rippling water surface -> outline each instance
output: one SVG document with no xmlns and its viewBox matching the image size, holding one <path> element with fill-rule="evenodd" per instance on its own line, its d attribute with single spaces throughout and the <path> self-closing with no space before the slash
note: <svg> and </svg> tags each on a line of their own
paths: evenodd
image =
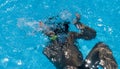
<svg viewBox="0 0 120 69">
<path fill-rule="evenodd" d="M 49 17 L 58 15 L 64 20 L 69 19 L 71 22 L 74 17 L 76 12 L 80 13 L 81 15 L 81 21 L 85 24 L 93 28 L 97 31 L 97 38 L 90 41 L 80 40 L 78 40 L 79 43 L 79 47 L 82 53 L 84 54 L 84 58 L 92 48 L 97 42 L 102 41 L 109 45 L 113 52 L 113 54 L 118 64 L 120 65 L 120 31 L 119 33 L 120 27 L 120 0 L 72 0 L 24 0 L 0 0 L 0 69 L 55 69 L 55 68 L 52 63 L 49 62 L 49 61 L 42 53 L 43 48 L 47 45 L 48 40 L 46 36 L 39 32 L 33 32 L 40 30 L 38 25 L 39 21 L 43 21 Z M 75 30 L 72 25 L 71 26 L 71 30 Z"/>
</svg>

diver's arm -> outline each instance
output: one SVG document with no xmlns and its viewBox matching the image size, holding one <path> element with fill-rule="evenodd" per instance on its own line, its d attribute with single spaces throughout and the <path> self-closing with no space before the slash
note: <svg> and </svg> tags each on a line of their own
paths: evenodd
<svg viewBox="0 0 120 69">
<path fill-rule="evenodd" d="M 79 32 L 76 36 L 77 38 L 81 38 L 86 40 L 90 40 L 96 37 L 96 31 L 93 29 L 87 26 L 80 22 L 80 16 L 77 12 L 75 20 L 73 21 L 75 22 L 73 22 L 77 29 L 81 30 L 81 32 Z"/>
<path fill-rule="evenodd" d="M 77 14 L 76 17 L 75 21 L 73 22 L 77 29 L 81 30 L 82 31 L 78 33 L 76 37 L 81 38 L 86 40 L 90 40 L 96 37 L 96 31 L 93 29 L 85 25 L 79 21 L 80 19 L 80 15 Z"/>
</svg>

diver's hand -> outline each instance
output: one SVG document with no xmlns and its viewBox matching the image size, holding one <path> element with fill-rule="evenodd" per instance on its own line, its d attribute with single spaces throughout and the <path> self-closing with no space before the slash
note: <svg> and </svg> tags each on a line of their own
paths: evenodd
<svg viewBox="0 0 120 69">
<path fill-rule="evenodd" d="M 73 24 L 76 24 L 77 22 L 77 20 L 75 18 L 73 21 Z"/>
<path fill-rule="evenodd" d="M 75 24 L 79 23 L 80 18 L 80 14 L 76 13 L 75 16 L 77 17 L 73 20 L 73 24 Z"/>
<path fill-rule="evenodd" d="M 43 22 L 40 21 L 39 24 L 40 27 L 43 27 L 44 23 L 43 25 Z"/>
<path fill-rule="evenodd" d="M 80 20 L 80 14 L 76 13 L 75 16 L 76 14 L 76 19 L 79 20 Z"/>
</svg>

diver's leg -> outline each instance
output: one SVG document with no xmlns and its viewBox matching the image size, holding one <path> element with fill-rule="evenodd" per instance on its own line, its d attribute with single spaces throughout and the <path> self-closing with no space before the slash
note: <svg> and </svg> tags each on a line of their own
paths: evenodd
<svg viewBox="0 0 120 69">
<path fill-rule="evenodd" d="M 99 64 L 101 66 L 105 69 L 118 69 L 118 66 L 113 56 L 112 52 L 109 47 L 105 44 L 101 42 L 100 42 L 95 45 L 95 46 L 90 52 L 86 58 L 85 62 L 84 66 L 85 64 L 85 67 L 92 68 L 94 69 L 98 67 Z"/>
</svg>

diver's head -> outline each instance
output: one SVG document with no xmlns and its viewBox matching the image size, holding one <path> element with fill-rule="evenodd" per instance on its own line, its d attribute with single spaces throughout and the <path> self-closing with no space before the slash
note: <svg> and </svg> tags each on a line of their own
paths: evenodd
<svg viewBox="0 0 120 69">
<path fill-rule="evenodd" d="M 64 22 L 62 23 L 58 23 L 55 28 L 54 30 L 55 34 L 64 33 L 68 33 L 69 29 L 69 23 L 71 22 Z"/>
</svg>

